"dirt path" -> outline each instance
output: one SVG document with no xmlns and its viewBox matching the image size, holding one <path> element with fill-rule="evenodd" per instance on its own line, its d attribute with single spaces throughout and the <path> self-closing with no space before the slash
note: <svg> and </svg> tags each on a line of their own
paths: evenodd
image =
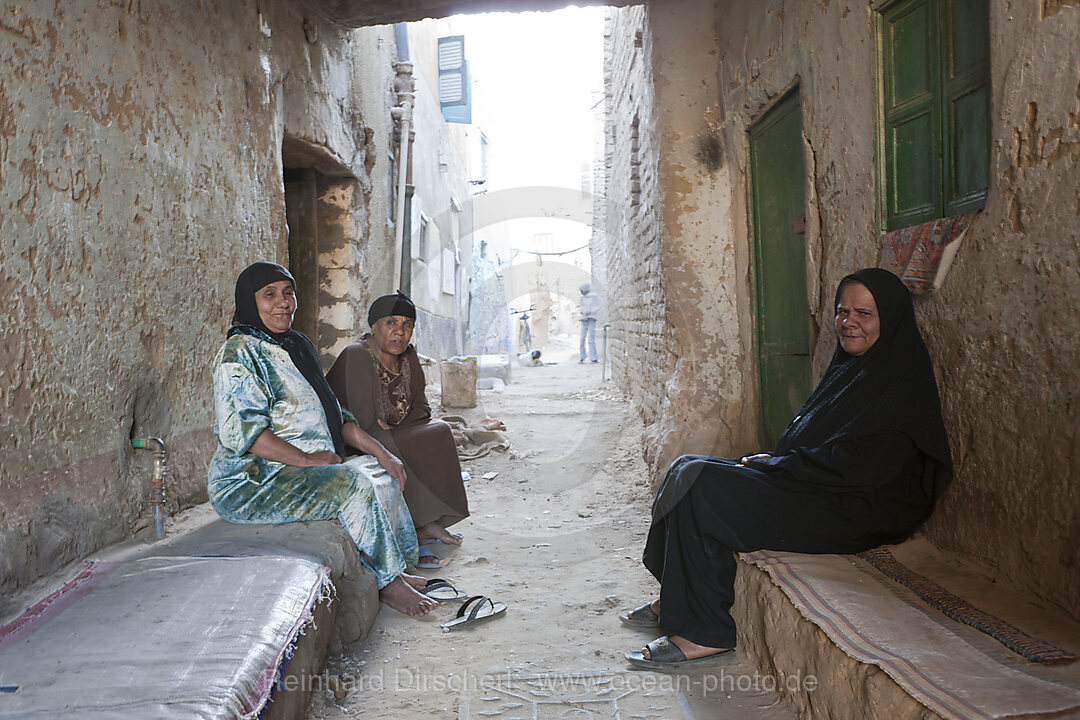
<svg viewBox="0 0 1080 720">
<path fill-rule="evenodd" d="M 640 563 L 650 499 L 640 448 L 641 425 L 610 383 L 601 384 L 601 367 L 569 360 L 569 351 L 552 358 L 559 364 L 535 368 L 514 367 L 513 382 L 502 392 L 480 391 L 480 407 L 463 413 L 472 420 L 488 415 L 504 421 L 514 444 L 512 453 L 497 453 L 463 464 L 472 477 L 468 487 L 472 516 L 452 529 L 465 535 L 464 546 L 454 549 L 436 545 L 435 551 L 454 560 L 445 569 L 424 574 L 448 578 L 468 594 L 485 594 L 508 605 L 505 616 L 462 632 L 443 633 L 438 625 L 454 615 L 458 605 L 443 606 L 423 619 L 410 619 L 383 606 L 369 637 L 330 663 L 329 673 L 341 678 L 337 693 L 315 692 L 309 710 L 310 720 L 350 717 L 494 719 L 533 718 L 790 718 L 737 656 L 723 672 L 678 678 L 630 671 L 621 653 L 638 648 L 657 634 L 623 628 L 616 614 L 654 596 L 657 585 Z"/>
</svg>

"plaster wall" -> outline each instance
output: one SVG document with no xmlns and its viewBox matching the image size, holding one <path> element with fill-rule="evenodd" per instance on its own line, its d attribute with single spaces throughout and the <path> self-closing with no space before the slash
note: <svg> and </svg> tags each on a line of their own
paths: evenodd
<svg viewBox="0 0 1080 720">
<path fill-rule="evenodd" d="M 465 352 L 472 354 L 500 354 L 510 352 L 510 324 L 506 304 L 506 291 L 504 276 L 506 270 L 490 240 L 490 233 L 485 229 L 481 229 L 473 235 L 472 277 L 469 316 L 468 339 Z"/>
<path fill-rule="evenodd" d="M 653 79 L 659 201 L 657 205 L 661 238 L 661 271 L 666 305 L 666 363 L 661 378 L 661 401 L 646 460 L 659 472 L 679 455 L 690 451 L 730 455 L 734 449 L 753 446 L 753 424 L 748 422 L 747 397 L 750 386 L 747 277 L 745 253 L 733 228 L 746 221 L 741 203 L 742 189 L 725 148 L 718 67 L 720 56 L 714 24 L 715 4 L 696 0 L 648 4 L 647 9 Z M 754 35 L 747 35 L 741 42 L 750 43 Z"/>
<path fill-rule="evenodd" d="M 995 577 L 1028 588 L 1080 617 L 1080 475 L 1077 471 L 1080 322 L 1071 308 L 1080 294 L 1080 172 L 1080 7 L 1055 3 L 1017 4 L 991 0 L 991 173 L 987 206 L 972 224 L 941 291 L 916 300 L 916 311 L 935 365 L 956 468 L 955 479 L 924 531 L 935 543 L 987 568 Z M 831 294 L 844 273 L 879 262 L 875 148 L 876 89 L 873 8 L 866 2 L 769 0 L 763 3 L 685 0 L 647 5 L 658 143 L 649 150 L 659 158 L 660 221 L 670 360 L 665 374 L 651 466 L 658 475 L 672 457 L 686 451 L 733 455 L 755 450 L 757 421 L 747 196 L 748 129 L 790 90 L 800 92 L 806 185 L 808 320 L 812 329 L 813 377 L 819 378 L 833 350 Z M 647 403 L 654 390 L 641 389 L 637 401 Z"/>
<path fill-rule="evenodd" d="M 394 84 L 395 76 L 393 64 L 399 59 L 392 26 L 364 27 L 351 34 L 355 50 L 352 68 L 353 101 L 367 136 L 367 151 L 365 155 L 365 169 L 371 183 L 367 198 L 368 219 L 366 237 L 356 262 L 368 291 L 362 299 L 363 311 L 358 329 L 366 329 L 366 311 L 372 299 L 393 290 L 394 264 L 388 260 L 392 255 L 394 246 L 395 196 L 393 164 L 398 152 L 398 138 L 390 110 L 397 102 Z"/>
<path fill-rule="evenodd" d="M 330 366 L 342 349 L 368 330 L 366 315 L 370 302 L 392 284 L 394 235 L 394 192 L 392 184 L 396 134 L 390 111 L 397 100 L 394 88 L 396 49 L 392 27 L 363 28 L 348 34 L 351 53 L 343 59 L 334 80 L 342 112 L 337 122 L 351 128 L 358 150 L 352 162 L 328 176 L 320 176 L 317 197 L 318 230 L 315 269 L 318 281 L 317 310 L 319 317 L 317 345 L 324 368 Z"/>
<path fill-rule="evenodd" d="M 926 531 L 935 544 L 987 563 L 995 576 L 1032 589 L 1080 618 L 1080 371 L 1080 318 L 1075 311 L 1080 298 L 1080 42 L 1080 6 L 1049 2 L 1020 4 L 991 1 L 991 174 L 987 207 L 969 232 L 942 291 L 917 306 L 936 367 L 957 475 Z"/>
<path fill-rule="evenodd" d="M 348 33 L 305 14 L 305 3 L 271 0 L 222 3 L 112 2 L 74 0 L 60 4 L 0 2 L 0 291 L 6 299 L 0 336 L 0 595 L 147 525 L 150 457 L 131 450 L 130 437 L 162 435 L 170 442 L 169 509 L 205 500 L 206 465 L 213 449 L 209 367 L 231 320 L 235 276 L 249 262 L 266 258 L 288 264 L 281 153 L 285 135 L 305 143 L 325 161 L 360 178 L 365 174 L 366 138 L 348 93 L 355 52 Z M 348 221 L 363 224 L 363 198 L 349 200 Z"/>
<path fill-rule="evenodd" d="M 416 342 L 421 353 L 438 358 L 450 357 L 462 351 L 462 326 L 467 319 L 472 253 L 470 198 L 467 159 L 460 149 L 462 129 L 444 121 L 438 100 L 437 40 L 441 37 L 453 34 L 447 20 L 429 20 L 409 25 L 410 54 L 416 86 L 414 117 L 415 138 L 412 151 L 412 183 L 415 187 L 412 232 L 413 253 L 411 297 L 429 316 L 418 327 Z M 420 211 L 428 220 L 428 243 L 423 253 L 418 253 L 420 225 L 417 218 Z"/>
<path fill-rule="evenodd" d="M 915 300 L 918 319 L 935 365 L 957 473 L 925 531 L 935 543 L 983 565 L 1001 579 L 1029 588 L 1080 617 L 1080 473 L 1076 472 L 1080 349 L 1080 321 L 1068 308 L 1080 295 L 1080 221 L 1080 46 L 1080 8 L 990 1 L 991 51 L 991 173 L 987 206 L 971 227 L 941 291 Z M 801 96 L 807 204 L 808 309 L 815 334 L 814 377 L 820 377 L 835 346 L 830 305 L 835 286 L 844 273 L 879 262 L 876 195 L 874 14 L 866 2 L 774 2 L 758 6 L 723 1 L 716 6 L 723 139 L 732 183 L 746 201 L 747 129 L 783 93 L 796 85 Z M 736 263 L 744 268 L 749 245 L 744 206 L 732 224 Z M 744 311 L 739 318 L 747 341 L 752 325 Z"/>
</svg>

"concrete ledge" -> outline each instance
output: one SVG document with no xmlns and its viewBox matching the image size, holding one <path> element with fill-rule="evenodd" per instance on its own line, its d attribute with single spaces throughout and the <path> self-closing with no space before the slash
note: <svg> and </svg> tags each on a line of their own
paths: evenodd
<svg viewBox="0 0 1080 720">
<path fill-rule="evenodd" d="M 843 717 L 895 719 L 993 717 L 1075 717 L 1080 711 L 1080 675 L 1066 666 L 1027 661 L 991 636 L 950 618 L 928 605 L 909 588 L 891 580 L 863 559 L 840 555 L 816 555 L 761 551 L 740 556 L 735 610 L 743 658 L 760 669 L 802 717 Z M 1018 626 L 1011 627 L 1015 642 L 1032 652 L 1041 647 L 1048 659 L 1066 655 L 1054 647 L 1041 646 L 1035 636 L 1024 637 Z M 1050 637 L 1068 647 L 1065 628 Z M 1006 614 L 1002 620 L 988 618 L 1001 627 L 1017 619 Z"/>
<path fill-rule="evenodd" d="M 932 712 L 912 697 L 880 668 L 856 660 L 837 647 L 819 627 L 803 617 L 780 588 L 774 585 L 765 571 L 740 559 L 735 587 L 736 599 L 733 611 L 739 630 L 738 645 L 750 664 L 777 679 L 777 690 L 786 703 L 793 707 L 800 718 L 848 718 L 894 720 L 940 720 L 940 716 Z M 811 675 L 815 680 L 812 691 L 805 681 Z M 798 678 L 799 682 L 785 682 L 789 678 Z"/>
</svg>

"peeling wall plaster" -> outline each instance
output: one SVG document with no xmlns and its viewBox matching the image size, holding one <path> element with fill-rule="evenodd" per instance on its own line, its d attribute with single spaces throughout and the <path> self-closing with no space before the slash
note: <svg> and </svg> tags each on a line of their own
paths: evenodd
<svg viewBox="0 0 1080 720">
<path fill-rule="evenodd" d="M 209 366 L 230 320 L 237 271 L 258 258 L 288 262 L 281 157 L 285 133 L 318 148 L 355 173 L 361 190 L 368 186 L 366 149 L 370 139 L 350 92 L 356 57 L 350 34 L 315 19 L 317 43 L 305 38 L 301 3 L 245 0 L 227 3 L 74 0 L 58 4 L 4 2 L 0 8 L 0 291 L 5 300 L 0 333 L 0 586 L 5 596 L 14 588 L 146 525 L 149 458 L 132 452 L 129 437 L 151 434 L 170 438 L 170 509 L 205 500 L 205 471 L 212 449 Z M 336 217 L 345 236 L 366 226 L 365 197 L 343 199 L 353 210 L 349 218 Z"/>
</svg>

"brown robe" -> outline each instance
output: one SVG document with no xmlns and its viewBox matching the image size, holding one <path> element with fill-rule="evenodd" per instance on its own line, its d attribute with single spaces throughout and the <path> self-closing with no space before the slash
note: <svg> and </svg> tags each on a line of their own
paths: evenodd
<svg viewBox="0 0 1080 720">
<path fill-rule="evenodd" d="M 353 414 L 361 427 L 403 462 L 407 477 L 403 495 L 417 528 L 434 521 L 445 529 L 470 515 L 455 442 L 449 425 L 439 420 L 432 420 L 430 407 L 425 394 L 425 378 L 415 348 L 410 344 L 404 354 L 410 369 L 411 408 L 404 420 L 387 431 L 378 424 L 378 394 L 387 392 L 376 369 L 377 360 L 362 340 L 345 347 L 326 375 L 329 384 L 343 406 Z"/>
</svg>

